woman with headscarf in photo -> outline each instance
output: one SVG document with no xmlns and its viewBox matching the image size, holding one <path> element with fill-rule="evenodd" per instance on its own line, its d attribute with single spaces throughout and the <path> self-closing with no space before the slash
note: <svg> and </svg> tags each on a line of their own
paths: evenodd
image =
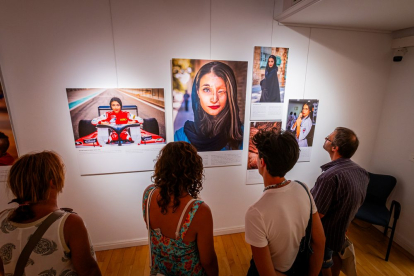
<svg viewBox="0 0 414 276">
<path fill-rule="evenodd" d="M 185 122 L 184 126 L 176 131 L 174 137 L 174 141 L 183 141 L 188 142 L 195 146 L 198 151 L 240 150 L 243 146 L 243 126 L 239 117 L 239 109 L 237 103 L 237 86 L 235 76 L 233 70 L 227 65 L 221 62 L 210 62 L 201 67 L 194 79 L 191 96 L 194 115 L 194 122 L 189 120 Z"/>
<path fill-rule="evenodd" d="M 268 60 L 265 71 L 265 78 L 260 82 L 262 93 L 261 92 L 260 102 L 281 102 L 279 83 L 278 76 L 277 77 L 278 68 L 276 62 L 276 56 L 272 55 L 270 55 L 268 59 Z"/>
</svg>

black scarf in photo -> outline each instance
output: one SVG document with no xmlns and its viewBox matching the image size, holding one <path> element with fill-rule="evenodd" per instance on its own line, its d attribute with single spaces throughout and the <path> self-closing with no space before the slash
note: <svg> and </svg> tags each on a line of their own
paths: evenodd
<svg viewBox="0 0 414 276">
<path fill-rule="evenodd" d="M 190 121 L 186 121 L 184 127 L 184 132 L 191 144 L 196 147 L 197 150 L 201 152 L 206 151 L 219 151 L 227 145 L 228 139 L 225 131 L 220 132 L 219 134 L 211 138 L 206 137 L 197 131 L 196 127 L 194 122 Z"/>
</svg>

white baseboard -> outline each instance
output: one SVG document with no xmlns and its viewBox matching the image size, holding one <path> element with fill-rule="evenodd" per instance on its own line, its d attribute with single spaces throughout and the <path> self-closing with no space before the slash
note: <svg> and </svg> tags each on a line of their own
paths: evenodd
<svg viewBox="0 0 414 276">
<path fill-rule="evenodd" d="M 138 246 L 147 245 L 148 243 L 148 239 L 147 237 L 145 238 L 119 241 L 110 243 L 102 243 L 94 244 L 94 247 L 95 251 L 111 250 L 114 249 L 131 247 Z M 244 232 L 244 226 L 240 226 L 238 227 L 220 228 L 214 230 L 213 235 L 216 236 L 231 234 L 237 233 Z"/>
<path fill-rule="evenodd" d="M 410 241 L 401 235 L 399 233 L 395 232 L 393 242 L 394 242 L 410 253 L 412 255 L 414 255 L 414 244 Z M 379 231 L 384 232 L 384 227 L 373 225 L 373 226 L 379 230 Z M 391 232 L 389 229 L 387 237 L 388 236 L 389 237 Z M 397 230 L 399 229 L 397 228 L 396 228 Z M 391 253 L 392 255 L 392 252 Z"/>
<path fill-rule="evenodd" d="M 213 233 L 214 236 L 226 235 L 231 234 L 244 232 L 245 230 L 244 224 L 243 226 L 234 227 L 224 228 L 215 229 Z"/>
<path fill-rule="evenodd" d="M 118 241 L 110 243 L 104 243 L 94 244 L 94 250 L 97 251 L 109 250 L 123 248 L 138 246 L 147 245 L 148 243 L 148 238 L 146 237 L 147 238 L 128 240 Z"/>
</svg>

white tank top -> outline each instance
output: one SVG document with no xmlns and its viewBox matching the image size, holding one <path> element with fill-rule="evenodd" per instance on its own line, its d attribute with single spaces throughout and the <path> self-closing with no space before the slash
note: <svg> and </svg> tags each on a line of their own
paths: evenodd
<svg viewBox="0 0 414 276">
<path fill-rule="evenodd" d="M 70 213 L 66 213 L 54 222 L 45 233 L 31 254 L 25 269 L 25 275 L 56 276 L 73 276 L 77 275 L 71 260 L 70 250 L 66 244 L 64 237 L 63 230 L 64 224 Z M 49 215 L 30 223 L 17 223 L 7 220 L 14 209 L 9 209 L 0 214 L 0 256 L 4 266 L 5 276 L 13 275 L 17 261 L 30 236 L 36 231 L 39 224 L 46 219 Z M 91 254 L 96 258 L 91 245 Z"/>
</svg>

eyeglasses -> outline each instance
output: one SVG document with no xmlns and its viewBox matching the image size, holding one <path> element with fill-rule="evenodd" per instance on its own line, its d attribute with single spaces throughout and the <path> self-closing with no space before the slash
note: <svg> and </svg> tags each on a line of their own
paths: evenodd
<svg viewBox="0 0 414 276">
<path fill-rule="evenodd" d="M 332 144 L 332 139 L 331 141 L 328 137 L 325 137 L 325 140 L 331 142 Z"/>
</svg>

